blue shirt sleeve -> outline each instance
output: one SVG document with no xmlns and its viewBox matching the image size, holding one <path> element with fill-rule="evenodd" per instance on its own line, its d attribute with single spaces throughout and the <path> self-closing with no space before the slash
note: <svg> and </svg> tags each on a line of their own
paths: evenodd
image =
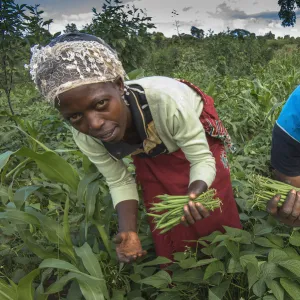
<svg viewBox="0 0 300 300">
<path fill-rule="evenodd" d="M 277 125 L 283 130 L 291 137 L 297 141 L 300 142 L 300 84 L 293 92 L 288 99 L 283 108 L 281 112 L 277 121 Z"/>
</svg>

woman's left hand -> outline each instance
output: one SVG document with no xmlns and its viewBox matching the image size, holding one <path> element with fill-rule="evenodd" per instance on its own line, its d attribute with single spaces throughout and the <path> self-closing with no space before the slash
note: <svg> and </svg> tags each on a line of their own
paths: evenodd
<svg viewBox="0 0 300 300">
<path fill-rule="evenodd" d="M 206 183 L 204 181 L 198 180 L 191 183 L 188 190 L 188 195 L 191 200 L 188 204 L 184 206 L 184 215 L 181 219 L 181 224 L 185 225 L 183 226 L 188 226 L 193 224 L 198 221 L 207 217 L 211 214 L 209 212 L 202 204 L 198 203 L 195 203 L 193 200 L 197 198 L 198 196 L 204 192 L 206 192 L 208 188 Z"/>
</svg>

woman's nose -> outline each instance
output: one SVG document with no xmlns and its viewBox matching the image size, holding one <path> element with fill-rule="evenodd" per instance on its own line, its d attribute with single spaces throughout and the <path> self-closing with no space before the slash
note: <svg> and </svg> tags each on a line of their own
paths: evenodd
<svg viewBox="0 0 300 300">
<path fill-rule="evenodd" d="M 101 129 L 104 123 L 105 122 L 103 118 L 101 118 L 98 114 L 94 113 L 90 113 L 88 116 L 88 122 L 89 130 L 91 130 L 92 131 Z"/>
</svg>

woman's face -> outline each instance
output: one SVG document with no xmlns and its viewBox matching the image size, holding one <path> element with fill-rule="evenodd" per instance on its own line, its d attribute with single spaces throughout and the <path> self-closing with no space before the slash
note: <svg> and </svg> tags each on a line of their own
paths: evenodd
<svg viewBox="0 0 300 300">
<path fill-rule="evenodd" d="M 120 79 L 115 82 L 87 84 L 62 93 L 56 100 L 56 107 L 67 121 L 68 120 L 75 129 L 83 133 L 99 139 L 105 142 L 115 143 L 121 140 L 124 136 L 126 129 L 130 127 L 131 123 L 131 115 L 130 111 L 123 101 L 122 96 L 124 93 L 124 88 L 123 81 Z"/>
</svg>

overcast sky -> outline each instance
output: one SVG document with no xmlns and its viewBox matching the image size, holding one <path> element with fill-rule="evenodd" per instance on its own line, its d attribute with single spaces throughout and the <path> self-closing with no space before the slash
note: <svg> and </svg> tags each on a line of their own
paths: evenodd
<svg viewBox="0 0 300 300">
<path fill-rule="evenodd" d="M 283 36 L 287 34 L 295 37 L 300 36 L 300 15 L 298 21 L 294 27 L 285 28 L 281 26 L 281 22 L 278 17 L 279 6 L 277 5 L 278 0 L 176 0 L 133 0 L 135 1 L 124 0 L 123 3 L 133 4 L 138 8 L 146 9 L 148 16 L 152 17 L 157 28 L 154 30 L 163 32 L 167 37 L 177 33 L 171 13 L 174 8 L 179 15 L 177 16 L 180 26 L 180 33 L 189 33 L 192 25 L 202 29 L 206 32 L 210 29 L 216 32 L 226 30 L 228 26 L 231 29 L 241 28 L 260 35 L 271 31 L 277 36 Z M 17 3 L 40 4 L 42 9 L 45 11 L 44 18 L 54 18 L 54 22 L 50 27 L 50 31 L 53 33 L 64 30 L 66 24 L 71 23 L 77 24 L 78 29 L 91 21 L 93 13 L 91 11 L 93 6 L 100 12 L 104 0 L 31 0 L 24 1 L 20 0 L 16 0 Z"/>
</svg>

